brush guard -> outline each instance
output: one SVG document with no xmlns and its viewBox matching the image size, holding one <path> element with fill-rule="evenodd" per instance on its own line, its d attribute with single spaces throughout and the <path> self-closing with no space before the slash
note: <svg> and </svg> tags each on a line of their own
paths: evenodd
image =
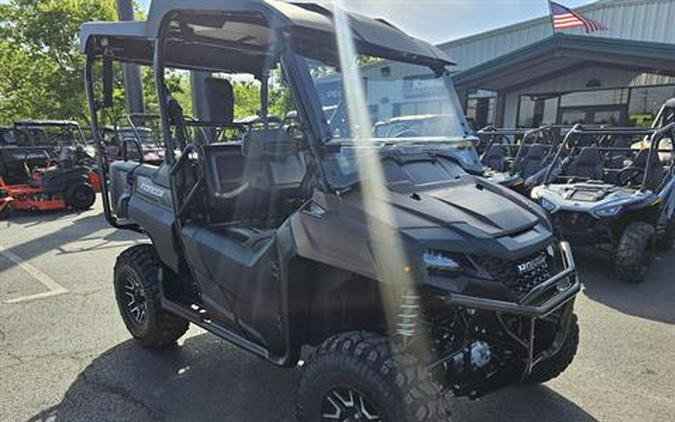
<svg viewBox="0 0 675 422">
<path fill-rule="evenodd" d="M 568 335 L 573 308 L 573 300 L 581 288 L 570 246 L 567 242 L 560 242 L 564 269 L 557 274 L 535 287 L 518 301 L 514 302 L 480 298 L 458 294 L 451 294 L 446 301 L 449 305 L 471 309 L 495 312 L 500 323 L 508 335 L 526 349 L 526 358 L 521 380 L 528 378 L 537 364 L 558 353 L 561 349 Z M 557 333 L 550 347 L 535 356 L 535 330 L 537 321 L 545 318 L 563 308 Z M 524 339 L 511 331 L 501 318 L 502 314 L 509 314 L 527 317 L 527 338 Z"/>
</svg>

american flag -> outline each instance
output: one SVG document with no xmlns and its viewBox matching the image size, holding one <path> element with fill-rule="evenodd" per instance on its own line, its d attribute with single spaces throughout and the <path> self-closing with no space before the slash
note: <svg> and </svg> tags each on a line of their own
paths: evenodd
<svg viewBox="0 0 675 422">
<path fill-rule="evenodd" d="M 607 27 L 596 21 L 581 14 L 572 9 L 568 8 L 553 1 L 549 0 L 550 9 L 553 22 L 554 31 L 581 26 L 585 27 L 586 33 L 590 33 L 594 32 L 607 30 Z"/>
</svg>

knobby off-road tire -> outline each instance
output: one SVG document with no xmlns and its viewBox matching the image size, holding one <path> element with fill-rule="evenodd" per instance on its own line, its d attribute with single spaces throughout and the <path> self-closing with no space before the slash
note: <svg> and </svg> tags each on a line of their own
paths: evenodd
<svg viewBox="0 0 675 422">
<path fill-rule="evenodd" d="M 618 245 L 615 254 L 616 273 L 618 278 L 624 281 L 638 283 L 644 281 L 648 270 L 654 248 L 655 236 L 655 229 L 651 224 L 641 221 L 637 221 L 630 224 L 625 228 Z"/>
<path fill-rule="evenodd" d="M 414 357 L 395 346 L 389 344 L 387 339 L 379 335 L 362 332 L 350 332 L 331 337 L 318 347 L 304 365 L 297 394 L 296 413 L 299 420 L 305 422 L 318 422 L 334 420 L 380 420 L 394 422 L 449 421 L 443 397 L 427 371 L 420 366 Z"/>
<path fill-rule="evenodd" d="M 662 233 L 656 235 L 656 245 L 659 250 L 664 250 L 664 251 L 672 249 L 675 243 L 675 216 L 667 223 L 667 226 L 663 228 Z"/>
<path fill-rule="evenodd" d="M 160 283 L 158 276 L 160 265 L 159 259 L 152 245 L 145 244 L 133 246 L 121 253 L 117 260 L 114 271 L 114 286 L 117 303 L 124 322 L 131 335 L 144 347 L 153 348 L 163 348 L 171 346 L 187 331 L 189 324 L 186 320 L 162 309 L 160 302 Z"/>
<path fill-rule="evenodd" d="M 79 211 L 89 210 L 94 204 L 96 199 L 96 194 L 92 187 L 88 184 L 81 184 L 71 189 L 66 199 L 67 204 L 72 208 Z"/>
<path fill-rule="evenodd" d="M 577 352 L 579 341 L 579 328 L 576 314 L 572 314 L 570 322 L 569 331 L 561 348 L 558 353 L 543 361 L 533 368 L 533 370 L 527 381 L 530 383 L 544 383 L 557 377 L 564 372 L 574 359 Z"/>
</svg>

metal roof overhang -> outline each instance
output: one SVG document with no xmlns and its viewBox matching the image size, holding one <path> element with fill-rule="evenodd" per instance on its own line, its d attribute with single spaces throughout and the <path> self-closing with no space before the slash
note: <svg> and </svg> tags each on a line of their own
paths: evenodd
<svg viewBox="0 0 675 422">
<path fill-rule="evenodd" d="M 675 44 L 658 43 L 576 35 L 556 34 L 543 40 L 455 74 L 453 78 L 457 87 L 462 90 L 481 89 L 503 92 L 514 91 L 563 74 L 568 74 L 583 66 L 593 65 L 632 70 L 675 76 Z"/>
</svg>

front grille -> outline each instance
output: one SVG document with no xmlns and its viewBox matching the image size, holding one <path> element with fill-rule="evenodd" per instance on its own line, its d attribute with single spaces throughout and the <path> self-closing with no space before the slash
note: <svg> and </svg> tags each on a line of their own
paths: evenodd
<svg viewBox="0 0 675 422">
<path fill-rule="evenodd" d="M 554 214 L 553 218 L 557 226 L 572 232 L 576 232 L 593 231 L 599 221 L 589 214 L 584 212 L 579 212 L 561 211 Z"/>
<path fill-rule="evenodd" d="M 474 257 L 475 262 L 486 270 L 493 279 L 503 284 L 518 296 L 522 296 L 528 293 L 535 287 L 550 278 L 549 263 L 549 259 L 547 253 L 543 251 L 517 261 L 512 261 L 490 257 Z"/>
<path fill-rule="evenodd" d="M 553 215 L 553 222 L 561 237 L 575 245 L 581 246 L 586 245 L 590 245 L 604 241 L 606 234 L 606 221 L 597 219 L 585 212 L 559 211 Z"/>
</svg>

